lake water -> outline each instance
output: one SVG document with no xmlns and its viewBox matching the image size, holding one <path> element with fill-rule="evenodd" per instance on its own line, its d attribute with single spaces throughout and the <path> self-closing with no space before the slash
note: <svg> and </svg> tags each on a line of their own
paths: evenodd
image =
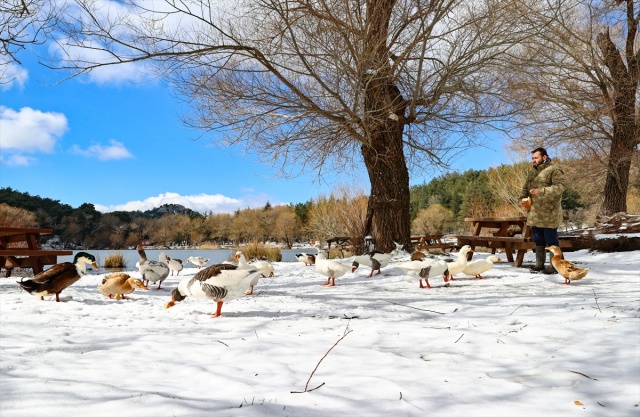
<svg viewBox="0 0 640 417">
<path fill-rule="evenodd" d="M 169 249 L 165 250 L 145 249 L 148 260 L 159 260 L 159 255 L 162 251 L 170 258 L 180 259 L 185 263 L 188 258 L 192 256 L 200 256 L 210 259 L 206 266 L 230 260 L 235 251 L 231 249 L 205 250 L 173 250 Z M 105 259 L 110 255 L 119 253 L 123 255 L 126 266 L 124 270 L 134 270 L 140 258 L 137 250 L 82 250 L 96 257 L 97 264 L 101 267 Z M 303 252 L 310 253 L 315 253 L 315 249 L 309 248 L 303 249 L 293 249 L 291 250 L 281 249 L 282 262 L 298 262 L 294 254 Z M 58 262 L 73 262 L 73 256 L 80 251 L 74 250 L 72 256 L 58 256 Z M 188 268 L 192 268 L 196 265 L 188 264 L 184 266 Z"/>
</svg>

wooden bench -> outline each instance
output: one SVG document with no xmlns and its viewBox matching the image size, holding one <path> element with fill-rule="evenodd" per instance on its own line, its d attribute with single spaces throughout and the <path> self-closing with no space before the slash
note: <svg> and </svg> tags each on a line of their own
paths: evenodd
<svg viewBox="0 0 640 417">
<path fill-rule="evenodd" d="M 419 250 L 439 249 L 443 250 L 456 248 L 456 244 L 447 243 L 443 243 L 442 240 L 443 234 L 436 234 L 434 235 L 414 235 L 410 236 L 411 242 L 414 247 Z"/>
<path fill-rule="evenodd" d="M 491 249 L 492 254 L 495 254 L 497 249 L 504 249 L 508 262 L 514 262 L 515 267 L 521 267 L 523 262 L 524 256 L 527 251 L 535 248 L 535 242 L 530 238 L 503 236 L 484 236 L 458 235 L 457 238 L 459 246 L 469 245 L 473 251 L 477 247 L 485 247 Z M 560 239 L 560 246 L 563 250 L 572 249 L 572 240 Z M 468 259 L 470 260 L 474 254 L 469 252 Z M 513 257 L 515 251 L 517 257 Z"/>
<path fill-rule="evenodd" d="M 32 268 L 34 275 L 36 275 L 44 270 L 44 266 L 56 264 L 58 256 L 66 256 L 73 255 L 73 251 L 67 250 L 43 250 L 39 245 L 40 236 L 53 233 L 52 229 L 25 228 L 7 227 L 0 227 L 0 266 L 6 269 L 5 277 L 9 277 L 14 268 Z"/>
</svg>

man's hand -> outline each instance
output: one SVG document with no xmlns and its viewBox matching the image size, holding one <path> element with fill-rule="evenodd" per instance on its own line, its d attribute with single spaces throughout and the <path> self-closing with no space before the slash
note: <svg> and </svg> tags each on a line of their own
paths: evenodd
<svg viewBox="0 0 640 417">
<path fill-rule="evenodd" d="M 539 195 L 539 192 L 537 188 L 534 188 L 529 191 L 530 195 L 537 196 Z"/>
</svg>

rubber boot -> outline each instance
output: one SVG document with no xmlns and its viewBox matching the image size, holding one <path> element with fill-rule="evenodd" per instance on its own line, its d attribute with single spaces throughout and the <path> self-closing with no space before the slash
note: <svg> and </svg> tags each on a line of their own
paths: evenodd
<svg viewBox="0 0 640 417">
<path fill-rule="evenodd" d="M 546 274 L 556 274 L 558 273 L 552 263 L 552 259 L 554 255 L 552 252 L 549 252 L 549 266 L 545 268 L 543 268 L 543 273 Z"/>
<path fill-rule="evenodd" d="M 546 251 L 544 246 L 536 246 L 535 248 L 536 262 L 535 267 L 531 268 L 531 272 L 538 273 L 545 270 L 544 263 L 545 263 L 546 255 Z"/>
</svg>

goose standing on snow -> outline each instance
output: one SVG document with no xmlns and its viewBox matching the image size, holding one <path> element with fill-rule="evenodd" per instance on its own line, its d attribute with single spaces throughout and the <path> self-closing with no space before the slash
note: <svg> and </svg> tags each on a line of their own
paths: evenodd
<svg viewBox="0 0 640 417">
<path fill-rule="evenodd" d="M 180 271 L 183 269 L 183 264 L 182 260 L 168 257 L 163 251 L 159 255 L 159 260 L 160 262 L 164 262 L 169 268 L 171 272 L 171 276 L 173 276 L 173 272 L 176 271 L 176 276 L 178 276 Z"/>
<path fill-rule="evenodd" d="M 56 302 L 60 302 L 59 294 L 65 289 L 77 281 L 86 274 L 86 264 L 91 265 L 95 270 L 99 269 L 95 261 L 95 257 L 89 253 L 83 252 L 78 252 L 74 257 L 73 262 L 66 262 L 57 264 L 33 277 L 32 279 L 24 280 L 24 278 L 17 282 L 24 290 L 35 296 L 39 296 L 42 301 L 45 296 L 55 295 Z"/>
<path fill-rule="evenodd" d="M 454 275 L 463 272 L 466 265 L 467 265 L 468 261 L 467 259 L 468 253 L 473 252 L 473 251 L 469 245 L 464 245 L 459 251 L 458 255 L 456 260 L 452 262 L 448 262 L 448 267 L 451 280 L 454 280 Z"/>
<path fill-rule="evenodd" d="M 194 265 L 199 269 L 206 264 L 209 260 L 209 259 L 199 256 L 191 256 L 185 261 Z"/>
<path fill-rule="evenodd" d="M 221 316 L 221 309 L 224 302 L 228 302 L 241 296 L 254 278 L 260 274 L 258 270 L 241 269 L 234 265 L 225 263 L 211 266 L 202 270 L 192 277 L 184 278 L 172 292 L 172 300 L 165 305 L 165 308 L 173 307 L 175 303 L 183 300 L 187 297 L 216 301 L 217 305 L 216 313 L 211 317 L 215 318 Z"/>
<path fill-rule="evenodd" d="M 334 260 L 327 259 L 327 254 L 317 246 L 318 253 L 315 258 L 315 263 L 316 271 L 327 277 L 327 282 L 322 284 L 328 286 L 335 286 L 335 279 L 341 277 L 351 270 L 351 266 L 339 262 Z"/>
<path fill-rule="evenodd" d="M 263 260 L 259 260 L 249 263 L 247 262 L 245 257 L 242 251 L 237 251 L 235 257 L 239 264 L 242 264 L 245 268 L 252 267 L 257 268 L 260 272 L 262 277 L 274 277 L 274 270 L 273 266 L 270 262 Z"/>
<path fill-rule="evenodd" d="M 157 289 L 161 289 L 162 282 L 168 277 L 170 270 L 168 266 L 163 262 L 148 260 L 144 249 L 140 244 L 136 248 L 140 256 L 139 265 L 139 270 L 142 276 L 143 283 L 149 286 L 149 282 L 158 283 Z"/>
<path fill-rule="evenodd" d="M 249 284 L 249 288 L 245 292 L 246 295 L 253 295 L 253 290 L 255 286 L 258 282 L 261 274 L 261 271 L 254 265 L 248 263 L 244 255 L 241 251 L 237 251 L 234 257 L 238 263 L 238 269 L 253 271 L 258 272 Z"/>
<path fill-rule="evenodd" d="M 260 272 L 262 277 L 273 277 L 274 275 L 274 269 L 273 265 L 269 262 L 265 260 L 256 260 L 256 261 L 252 263 L 257 267 Z"/>
<path fill-rule="evenodd" d="M 418 279 L 420 288 L 431 288 L 432 288 L 427 279 L 442 276 L 447 287 L 450 279 L 450 273 L 447 262 L 442 260 L 430 259 L 426 259 L 421 261 L 411 261 L 398 264 L 396 266 L 408 275 Z M 426 283 L 426 287 L 422 283 L 422 279 L 424 279 Z"/>
<path fill-rule="evenodd" d="M 589 268 L 581 268 L 563 258 L 562 250 L 557 246 L 554 245 L 544 248 L 553 253 L 553 256 L 551 262 L 553 266 L 565 280 L 564 284 L 569 285 L 572 280 L 579 280 L 583 278 L 587 275 Z"/>
<path fill-rule="evenodd" d="M 358 268 L 360 264 L 368 266 L 372 269 L 369 276 L 370 279 L 376 270 L 378 275 L 381 273 L 381 269 L 387 266 L 393 257 L 394 257 L 402 250 L 402 246 L 395 242 L 394 243 L 396 247 L 392 252 L 384 253 L 375 251 L 370 253 L 354 257 L 352 265 L 352 273 Z"/>
<path fill-rule="evenodd" d="M 475 259 L 468 262 L 463 270 L 464 275 L 474 276 L 479 279 L 483 279 L 482 273 L 489 271 L 493 267 L 495 262 L 500 262 L 503 260 L 495 255 L 491 255 L 484 259 Z"/>
<path fill-rule="evenodd" d="M 297 260 L 302 263 L 303 263 L 307 266 L 310 266 L 315 264 L 316 260 L 316 256 L 312 254 L 300 253 L 295 255 Z"/>
<path fill-rule="evenodd" d="M 130 294 L 136 289 L 141 289 L 148 290 L 148 286 L 147 288 L 140 279 L 133 277 L 126 273 L 115 273 L 105 277 L 102 282 L 98 287 L 99 291 L 110 299 L 115 296 L 116 300 L 127 299 L 126 294 Z"/>
</svg>

